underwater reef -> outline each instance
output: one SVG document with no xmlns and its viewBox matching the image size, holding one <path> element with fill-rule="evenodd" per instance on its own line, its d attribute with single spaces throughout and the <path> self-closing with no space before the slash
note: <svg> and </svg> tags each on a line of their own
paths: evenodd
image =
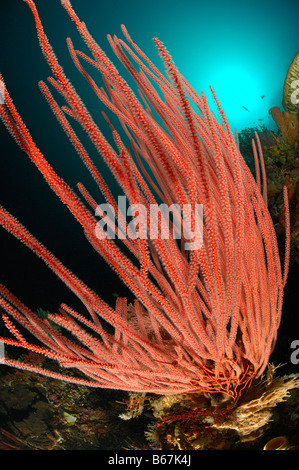
<svg viewBox="0 0 299 470">
<path fill-rule="evenodd" d="M 2 325 L 7 330 L 1 341 L 9 347 L 21 348 L 22 354 L 10 352 L 3 363 L 16 369 L 1 368 L 0 407 L 0 448 L 7 450 L 105 449 L 186 450 L 265 448 L 296 448 L 299 444 L 298 436 L 291 432 L 298 424 L 298 374 L 277 375 L 282 369 L 269 363 L 277 338 L 289 261 L 299 263 L 298 148 L 298 118 L 296 106 L 288 107 L 298 66 L 295 58 L 287 75 L 283 97 L 284 112 L 277 107 L 269 110 L 279 129 L 275 134 L 264 127 L 244 129 L 236 141 L 219 102 L 212 89 L 220 116 L 220 123 L 210 110 L 206 97 L 195 92 L 177 69 L 170 55 L 159 39 L 154 40 L 166 72 L 164 76 L 132 40 L 124 26 L 122 30 L 126 40 L 109 37 L 111 48 L 138 84 L 143 99 L 139 100 L 79 19 L 68 0 L 60 1 L 92 53 L 92 58 L 75 49 L 69 38 L 68 45 L 73 62 L 100 99 L 118 118 L 132 146 L 128 149 L 106 115 L 114 140 L 115 148 L 108 143 L 63 71 L 46 36 L 34 2 L 25 0 L 33 14 L 42 52 L 54 76 L 48 81 L 67 103 L 60 107 L 43 81 L 40 88 L 78 154 L 112 208 L 117 209 L 114 196 L 70 124 L 74 121 L 82 127 L 131 204 L 142 204 L 147 208 L 158 199 L 175 204 L 204 205 L 204 244 L 189 251 L 185 244 L 198 221 L 195 216 L 187 218 L 188 233 L 179 244 L 174 232 L 168 239 L 139 237 L 123 239 L 124 250 L 110 238 L 95 232 L 97 203 L 85 187 L 78 182 L 78 194 L 55 172 L 30 135 L 5 86 L 5 101 L 0 109 L 2 120 L 18 144 L 36 166 L 48 184 L 81 226 L 88 241 L 116 273 L 135 297 L 133 304 L 119 297 L 113 309 L 71 272 L 11 214 L 0 206 L 1 225 L 38 255 L 75 294 L 85 307 L 88 317 L 63 304 L 58 313 L 28 310 L 4 285 L 0 286 Z M 93 66 L 102 74 L 105 88 L 99 88 L 83 67 L 81 61 Z M 150 221 L 138 218 L 140 234 Z M 116 211 L 121 228 L 125 225 L 120 214 Z M 198 113 L 190 105 L 191 100 L 197 105 Z M 135 69 L 130 60 L 137 62 L 140 69 Z M 153 117 L 156 112 L 164 124 Z"/>
</svg>

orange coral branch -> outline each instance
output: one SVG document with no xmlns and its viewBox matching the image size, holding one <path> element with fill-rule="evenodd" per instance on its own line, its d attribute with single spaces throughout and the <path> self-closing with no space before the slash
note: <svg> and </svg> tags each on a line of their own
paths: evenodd
<svg viewBox="0 0 299 470">
<path fill-rule="evenodd" d="M 236 398 L 249 383 L 264 371 L 276 340 L 288 263 L 288 249 L 286 255 L 285 269 L 282 273 L 274 228 L 266 205 L 265 174 L 260 144 L 255 149 L 256 166 L 261 166 L 262 182 L 256 183 L 240 154 L 224 113 L 213 91 L 221 119 L 220 124 L 210 110 L 205 95 L 199 96 L 181 75 L 163 44 L 156 38 L 155 42 L 166 69 L 166 78 L 132 40 L 123 26 L 123 32 L 128 44 L 116 37 L 108 39 L 116 55 L 134 78 L 140 90 L 142 104 L 77 16 L 68 0 L 61 1 L 92 54 L 93 59 L 76 50 L 68 38 L 70 53 L 77 68 L 84 76 L 97 96 L 118 118 L 131 144 L 132 154 L 108 119 L 115 143 L 115 149 L 108 143 L 61 67 L 44 32 L 33 0 L 25 0 L 33 14 L 41 48 L 54 76 L 48 81 L 65 100 L 65 105 L 60 108 L 46 84 L 40 81 L 40 88 L 79 156 L 90 172 L 106 200 L 115 212 L 119 227 L 124 228 L 125 223 L 111 192 L 70 123 L 72 119 L 77 121 L 109 168 L 130 204 L 141 204 L 148 209 L 160 199 L 170 205 L 188 205 L 194 210 L 197 204 L 204 205 L 203 244 L 192 251 L 185 250 L 183 241 L 181 247 L 172 233 L 169 238 L 123 238 L 126 252 L 112 239 L 96 237 L 96 218 L 75 193 L 56 173 L 35 144 L 5 88 L 5 104 L 0 107 L 0 117 L 17 142 L 40 171 L 48 184 L 80 224 L 89 242 L 106 261 L 136 297 L 134 304 L 127 306 L 126 299 L 118 299 L 115 311 L 72 273 L 10 214 L 0 206 L 0 224 L 38 255 L 81 300 L 90 315 L 90 320 L 63 304 L 60 314 L 50 316 L 51 320 L 74 335 L 77 341 L 73 342 L 53 328 L 49 321 L 39 319 L 4 287 L 0 285 L 0 304 L 10 317 L 35 336 L 43 346 L 29 345 L 12 322 L 5 316 L 6 325 L 15 339 L 1 339 L 8 344 L 22 346 L 57 360 L 62 367 L 75 368 L 87 376 L 87 381 L 9 360 L 8 365 L 91 386 L 164 394 L 184 392 L 223 392 Z M 88 61 L 102 74 L 106 90 L 100 89 L 79 61 Z M 83 185 L 79 184 L 80 193 L 93 211 L 97 203 Z M 108 334 L 100 322 L 102 318 L 114 327 L 114 334 Z M 188 229 L 194 231 L 196 227 L 193 216 L 187 218 Z M 182 215 L 176 209 L 172 228 Z M 154 119 L 152 109 L 157 113 L 163 124 Z M 147 218 L 142 228 L 147 229 L 152 221 Z M 191 99 L 199 109 L 196 113 L 190 103 Z M 133 60 L 139 64 L 140 72 L 133 67 Z"/>
</svg>

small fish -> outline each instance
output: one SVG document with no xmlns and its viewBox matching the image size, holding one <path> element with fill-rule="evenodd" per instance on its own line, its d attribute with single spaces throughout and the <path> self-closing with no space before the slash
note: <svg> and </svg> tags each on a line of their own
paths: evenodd
<svg viewBox="0 0 299 470">
<path fill-rule="evenodd" d="M 261 118 L 258 119 L 259 123 L 260 122 L 264 120 Z"/>
<path fill-rule="evenodd" d="M 242 109 L 243 107 L 246 111 L 250 112 L 249 111 L 246 107 L 242 105 Z"/>
<path fill-rule="evenodd" d="M 261 99 L 264 99 L 265 97 L 265 95 L 263 95 L 262 94 Z"/>
</svg>

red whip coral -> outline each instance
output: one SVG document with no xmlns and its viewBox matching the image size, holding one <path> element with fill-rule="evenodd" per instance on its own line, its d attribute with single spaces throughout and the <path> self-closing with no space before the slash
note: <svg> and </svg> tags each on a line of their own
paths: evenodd
<svg viewBox="0 0 299 470">
<path fill-rule="evenodd" d="M 66 103 L 60 108 L 45 82 L 39 82 L 41 90 L 74 147 L 96 182 L 106 201 L 117 216 L 118 226 L 123 229 L 125 223 L 112 193 L 71 125 L 72 120 L 76 121 L 87 134 L 130 203 L 147 208 L 162 201 L 167 205 L 190 206 L 193 215 L 197 204 L 203 204 L 203 243 L 191 251 L 172 234 L 167 238 L 123 237 L 124 251 L 113 238 L 96 235 L 95 199 L 82 184 L 78 185 L 81 197 L 58 176 L 35 144 L 5 88 L 4 92 L 5 102 L 0 108 L 2 120 L 19 145 L 39 170 L 49 185 L 81 225 L 88 240 L 136 297 L 134 305 L 127 306 L 126 299 L 118 298 L 115 311 L 72 273 L 1 206 L 0 224 L 19 239 L 47 264 L 80 299 L 90 315 L 89 319 L 65 305 L 61 305 L 60 314 L 51 315 L 49 319 L 74 335 L 75 343 L 55 329 L 48 320 L 41 320 L 1 285 L 0 305 L 6 311 L 2 318 L 14 338 L 0 338 L 4 343 L 34 351 L 57 361 L 64 368 L 74 368 L 85 374 L 86 380 L 65 373 L 61 374 L 6 358 L 7 365 L 90 386 L 163 394 L 190 392 L 223 392 L 235 398 L 250 382 L 264 371 L 276 340 L 288 263 L 288 248 L 285 257 L 285 267 L 282 273 L 274 228 L 267 207 L 264 167 L 260 146 L 254 148 L 257 176 L 255 181 L 243 160 L 225 116 L 215 95 L 221 121 L 217 120 L 209 108 L 205 96 L 196 93 L 179 72 L 165 47 L 158 39 L 153 39 L 166 68 L 166 76 L 161 73 L 132 40 L 123 25 L 122 30 L 126 40 L 108 36 L 113 51 L 132 76 L 139 88 L 142 104 L 77 16 L 68 0 L 60 0 L 92 54 L 92 58 L 74 49 L 72 42 L 68 39 L 69 50 L 76 66 L 86 79 L 98 97 L 118 118 L 129 140 L 130 149 L 126 147 L 116 129 L 110 123 L 115 143 L 115 149 L 106 140 L 58 62 L 45 34 L 33 0 L 25 0 L 34 16 L 40 46 L 53 74 L 49 82 Z M 89 63 L 102 74 L 106 88 L 100 88 L 82 66 L 83 61 Z M 40 340 L 41 346 L 29 343 L 17 327 L 18 323 Z M 191 215 L 187 221 L 191 233 L 196 233 L 196 220 Z M 114 326 L 114 334 L 107 333 L 102 323 L 102 319 Z M 144 222 L 144 230 L 154 222 L 147 217 Z M 191 105 L 191 100 L 197 108 L 196 113 Z"/>
</svg>

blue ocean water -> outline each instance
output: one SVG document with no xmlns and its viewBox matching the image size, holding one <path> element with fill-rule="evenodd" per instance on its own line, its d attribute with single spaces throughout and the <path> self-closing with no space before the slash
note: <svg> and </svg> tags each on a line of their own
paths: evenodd
<svg viewBox="0 0 299 470">
<path fill-rule="evenodd" d="M 273 106 L 281 106 L 283 84 L 289 66 L 298 51 L 299 37 L 298 27 L 299 5 L 297 0 L 275 1 L 261 0 L 242 1 L 232 0 L 217 0 L 212 2 L 203 0 L 154 0 L 141 2 L 137 0 L 117 0 L 112 2 L 93 0 L 73 0 L 72 4 L 99 44 L 113 58 L 106 36 L 110 34 L 121 35 L 120 24 L 124 23 L 132 37 L 157 65 L 161 64 L 151 38 L 155 35 L 166 45 L 181 72 L 198 92 L 204 91 L 209 97 L 209 85 L 214 88 L 222 104 L 231 125 L 239 131 L 244 127 L 262 124 L 276 128 L 267 111 Z M 9 74 L 11 68 L 21 74 L 23 66 L 36 72 L 39 80 L 45 77 L 46 70 L 37 43 L 31 15 L 25 2 L 3 0 L 0 7 L 2 22 L 0 60 L 6 61 Z M 80 49 L 81 42 L 59 1 L 36 0 L 36 4 L 50 39 L 63 61 L 68 60 L 65 39 L 68 34 L 77 39 L 76 44 Z M 1 64 L 1 68 L 4 73 L 6 67 Z M 21 78 L 26 82 L 26 74 Z"/>
</svg>

